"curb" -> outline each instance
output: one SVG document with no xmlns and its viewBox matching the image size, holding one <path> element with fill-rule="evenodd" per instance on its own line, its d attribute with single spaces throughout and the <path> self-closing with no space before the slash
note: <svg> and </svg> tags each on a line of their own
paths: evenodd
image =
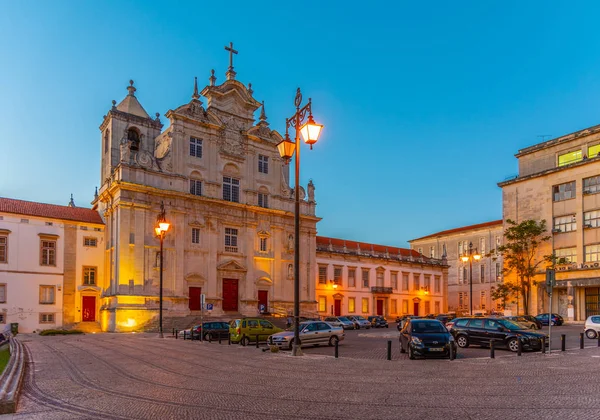
<svg viewBox="0 0 600 420">
<path fill-rule="evenodd" d="M 23 380 L 24 372 L 24 355 L 22 343 L 11 336 L 10 343 L 10 347 L 11 357 L 3 373 L 0 377 L 0 414 L 15 413 L 17 406 Z"/>
</svg>

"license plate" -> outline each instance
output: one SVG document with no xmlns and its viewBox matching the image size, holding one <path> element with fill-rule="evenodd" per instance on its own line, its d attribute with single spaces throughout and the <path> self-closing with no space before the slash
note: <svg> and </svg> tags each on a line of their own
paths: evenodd
<svg viewBox="0 0 600 420">
<path fill-rule="evenodd" d="M 430 348 L 429 351 L 437 352 L 441 352 L 445 350 L 442 348 Z"/>
</svg>

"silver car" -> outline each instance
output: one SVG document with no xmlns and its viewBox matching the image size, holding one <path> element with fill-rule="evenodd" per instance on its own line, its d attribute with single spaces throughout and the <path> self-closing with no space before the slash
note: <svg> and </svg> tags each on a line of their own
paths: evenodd
<svg viewBox="0 0 600 420">
<path fill-rule="evenodd" d="M 299 337 L 301 347 L 312 345 L 328 344 L 330 346 L 334 346 L 336 342 L 343 340 L 345 336 L 343 329 L 340 327 L 336 327 L 324 321 L 311 321 L 301 323 L 299 327 L 300 331 Z M 284 331 L 271 335 L 268 339 L 268 343 L 283 348 L 292 349 L 294 335 L 294 331 Z"/>
<path fill-rule="evenodd" d="M 355 325 L 356 330 L 357 329 L 363 328 L 367 329 L 370 329 L 372 325 L 370 321 L 362 316 L 358 315 L 353 315 L 351 316 L 347 316 L 348 319 L 352 321 Z"/>
<path fill-rule="evenodd" d="M 600 331 L 600 315 L 594 315 L 588 317 L 585 323 L 584 331 L 586 335 L 589 339 L 596 339 Z"/>
<path fill-rule="evenodd" d="M 349 329 L 355 329 L 355 325 L 354 322 L 345 317 L 341 316 L 337 316 L 339 317 L 328 317 L 324 319 L 324 321 L 334 326 L 338 326 L 343 328 L 344 330 Z"/>
</svg>

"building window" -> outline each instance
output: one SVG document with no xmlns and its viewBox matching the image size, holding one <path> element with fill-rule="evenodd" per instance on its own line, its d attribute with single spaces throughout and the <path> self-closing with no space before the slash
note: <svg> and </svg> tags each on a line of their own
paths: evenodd
<svg viewBox="0 0 600 420">
<path fill-rule="evenodd" d="M 458 303 L 459 309 L 463 309 L 467 308 L 468 297 L 468 293 L 466 292 L 458 292 Z"/>
<path fill-rule="evenodd" d="M 55 286 L 39 286 L 39 303 L 42 304 L 54 304 L 55 302 Z"/>
<path fill-rule="evenodd" d="M 348 287 L 356 287 L 356 278 L 355 280 L 356 274 L 356 269 L 354 268 L 349 268 L 348 271 Z"/>
<path fill-rule="evenodd" d="M 104 153 L 107 153 L 109 148 L 109 139 L 110 131 L 107 129 L 104 134 Z"/>
<path fill-rule="evenodd" d="M 325 312 L 326 310 L 326 305 L 327 301 L 326 296 L 319 296 L 319 312 Z"/>
<path fill-rule="evenodd" d="M 362 278 L 363 288 L 368 288 L 369 286 L 369 270 L 367 269 L 363 269 L 362 272 Z"/>
<path fill-rule="evenodd" d="M 576 151 L 568 152 L 569 153 L 560 154 L 558 157 L 558 166 L 564 166 L 573 163 L 578 162 L 582 160 L 582 153 L 581 149 Z"/>
<path fill-rule="evenodd" d="M 553 186 L 553 202 L 557 202 L 574 198 L 576 197 L 576 190 L 575 192 L 576 182 L 574 181 L 565 183 Z"/>
<path fill-rule="evenodd" d="M 367 313 L 369 312 L 369 299 L 367 298 L 362 298 L 362 313 L 366 314 Z"/>
<path fill-rule="evenodd" d="M 484 256 L 486 251 L 485 240 L 485 239 L 483 236 L 479 241 L 479 247 L 478 252 L 479 250 L 480 255 Z"/>
<path fill-rule="evenodd" d="M 593 228 L 600 227 L 600 210 L 596 210 L 592 211 L 586 212 L 584 214 L 584 227 L 587 228 Z"/>
<path fill-rule="evenodd" d="M 434 279 L 434 293 L 439 294 L 437 293 L 441 293 L 441 277 L 439 276 L 435 276 Z"/>
<path fill-rule="evenodd" d="M 501 236 L 496 236 L 496 248 L 495 252 L 498 253 L 498 249 L 501 245 L 502 241 L 501 243 Z"/>
<path fill-rule="evenodd" d="M 496 263 L 496 281 L 501 281 L 502 268 L 500 263 Z"/>
<path fill-rule="evenodd" d="M 397 299 L 392 299 L 391 302 L 391 313 L 393 314 L 397 314 Z"/>
<path fill-rule="evenodd" d="M 40 265 L 45 266 L 56 266 L 56 240 L 41 240 L 41 258 Z"/>
<path fill-rule="evenodd" d="M 96 285 L 97 269 L 96 267 L 83 267 L 83 284 L 86 285 Z"/>
<path fill-rule="evenodd" d="M 7 302 L 6 291 L 7 285 L 5 284 L 0 284 L 0 303 L 5 303 Z"/>
<path fill-rule="evenodd" d="M 97 238 L 91 237 L 85 237 L 84 240 L 84 244 L 82 244 L 86 247 L 97 247 Z"/>
<path fill-rule="evenodd" d="M 420 290 L 420 274 L 413 273 L 413 282 L 414 288 L 412 289 L 416 291 Z"/>
<path fill-rule="evenodd" d="M 436 257 L 435 254 L 435 248 L 434 246 L 430 246 L 429 255 L 430 253 L 429 257 L 431 258 L 435 258 Z"/>
<path fill-rule="evenodd" d="M 425 301 L 424 306 L 424 311 L 426 315 L 430 314 L 430 303 L 429 301 Z"/>
<path fill-rule="evenodd" d="M 39 316 L 39 323 L 42 324 L 50 324 L 55 323 L 55 317 L 54 313 L 40 313 Z"/>
<path fill-rule="evenodd" d="M 355 313 L 356 310 L 355 305 L 355 299 L 354 297 L 350 297 L 348 300 L 348 309 L 349 313 Z"/>
<path fill-rule="evenodd" d="M 440 312 L 440 303 L 439 301 L 435 301 L 434 306 L 435 309 L 434 310 L 435 314 L 439 314 Z"/>
<path fill-rule="evenodd" d="M 585 262 L 596 262 L 600 261 L 600 244 L 596 244 L 592 245 L 588 245 L 584 247 L 585 253 Z"/>
<path fill-rule="evenodd" d="M 598 155 L 600 152 L 600 144 L 596 144 L 598 145 L 590 146 L 588 149 L 588 157 L 591 158 Z"/>
<path fill-rule="evenodd" d="M 402 301 L 402 314 L 407 314 L 408 312 L 408 300 L 404 299 Z"/>
<path fill-rule="evenodd" d="M 397 290 L 398 288 L 398 273 L 396 272 L 391 272 L 391 285 L 393 290 Z"/>
<path fill-rule="evenodd" d="M 481 291 L 480 294 L 480 309 L 485 310 L 486 308 L 487 297 L 486 296 L 486 291 Z"/>
<path fill-rule="evenodd" d="M 575 215 L 568 215 L 564 216 L 554 217 L 553 226 L 553 231 L 564 232 L 568 232 L 575 231 L 577 227 L 576 224 L 576 220 Z"/>
<path fill-rule="evenodd" d="M 424 275 L 424 284 L 425 290 L 430 291 L 431 286 L 430 283 L 431 276 L 429 275 Z"/>
<path fill-rule="evenodd" d="M 342 268 L 340 267 L 334 267 L 334 284 L 341 285 L 342 283 Z"/>
<path fill-rule="evenodd" d="M 482 264 L 480 266 L 480 283 L 485 283 L 485 266 L 486 265 Z"/>
<path fill-rule="evenodd" d="M 445 256 L 447 255 L 446 246 L 445 242 L 442 246 L 442 255 Z"/>
<path fill-rule="evenodd" d="M 0 324 L 5 324 L 6 322 L 6 314 L 2 312 L 0 312 Z"/>
<path fill-rule="evenodd" d="M 402 291 L 408 291 L 409 289 L 409 274 L 407 273 L 403 273 L 402 278 Z"/>
<path fill-rule="evenodd" d="M 8 236 L 2 235 L 0 237 L 0 263 L 7 263 L 8 261 Z"/>
<path fill-rule="evenodd" d="M 418 251 L 419 254 L 422 254 L 422 249 L 420 246 L 417 251 Z"/>
<path fill-rule="evenodd" d="M 327 278 L 327 266 L 325 266 L 319 265 L 318 270 L 319 270 L 318 281 L 319 279 L 319 284 L 326 284 Z"/>
<path fill-rule="evenodd" d="M 190 139 L 190 156 L 192 156 L 200 158 L 202 157 L 202 141 L 203 140 L 192 137 Z"/>
<path fill-rule="evenodd" d="M 127 137 L 130 143 L 130 151 L 139 151 L 140 145 L 140 135 L 136 128 L 130 128 L 128 131 Z"/>
<path fill-rule="evenodd" d="M 262 193 L 258 193 L 258 205 L 259 207 L 268 208 L 268 194 Z"/>
<path fill-rule="evenodd" d="M 577 263 L 577 258 L 576 247 L 572 247 L 568 248 L 555 249 L 555 254 L 559 262 L 557 263 Z"/>
<path fill-rule="evenodd" d="M 593 176 L 595 177 L 585 178 L 583 180 L 583 194 L 593 194 L 599 192 L 600 192 L 600 176 Z"/>
<path fill-rule="evenodd" d="M 258 169 L 259 173 L 269 174 L 268 173 L 268 157 L 263 155 L 259 155 L 258 158 Z"/>
<path fill-rule="evenodd" d="M 223 177 L 223 199 L 227 201 L 235 202 L 239 202 L 239 196 L 240 180 L 235 178 L 229 177 Z"/>
<path fill-rule="evenodd" d="M 228 252 L 238 252 L 238 229 L 230 228 L 225 228 L 225 251 Z"/>
<path fill-rule="evenodd" d="M 384 285 L 384 273 L 386 272 L 378 270 L 376 274 L 376 286 L 379 287 L 383 287 Z"/>
<path fill-rule="evenodd" d="M 200 242 L 200 229 L 198 228 L 192 228 L 191 231 L 191 242 L 194 244 L 199 244 Z"/>
<path fill-rule="evenodd" d="M 200 196 L 202 196 L 202 182 L 199 180 L 190 179 L 190 194 Z"/>
<path fill-rule="evenodd" d="M 264 237 L 260 238 L 260 251 L 263 252 L 267 252 L 268 250 L 268 238 Z"/>
</svg>

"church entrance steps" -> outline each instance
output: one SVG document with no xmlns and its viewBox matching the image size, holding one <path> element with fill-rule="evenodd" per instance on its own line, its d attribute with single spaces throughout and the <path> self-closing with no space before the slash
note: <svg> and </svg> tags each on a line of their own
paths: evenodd
<svg viewBox="0 0 600 420">
<path fill-rule="evenodd" d="M 75 325 L 74 324 L 73 329 L 81 330 L 85 333 L 95 333 L 102 332 L 101 326 L 100 323 L 96 322 L 81 322 Z"/>
</svg>

